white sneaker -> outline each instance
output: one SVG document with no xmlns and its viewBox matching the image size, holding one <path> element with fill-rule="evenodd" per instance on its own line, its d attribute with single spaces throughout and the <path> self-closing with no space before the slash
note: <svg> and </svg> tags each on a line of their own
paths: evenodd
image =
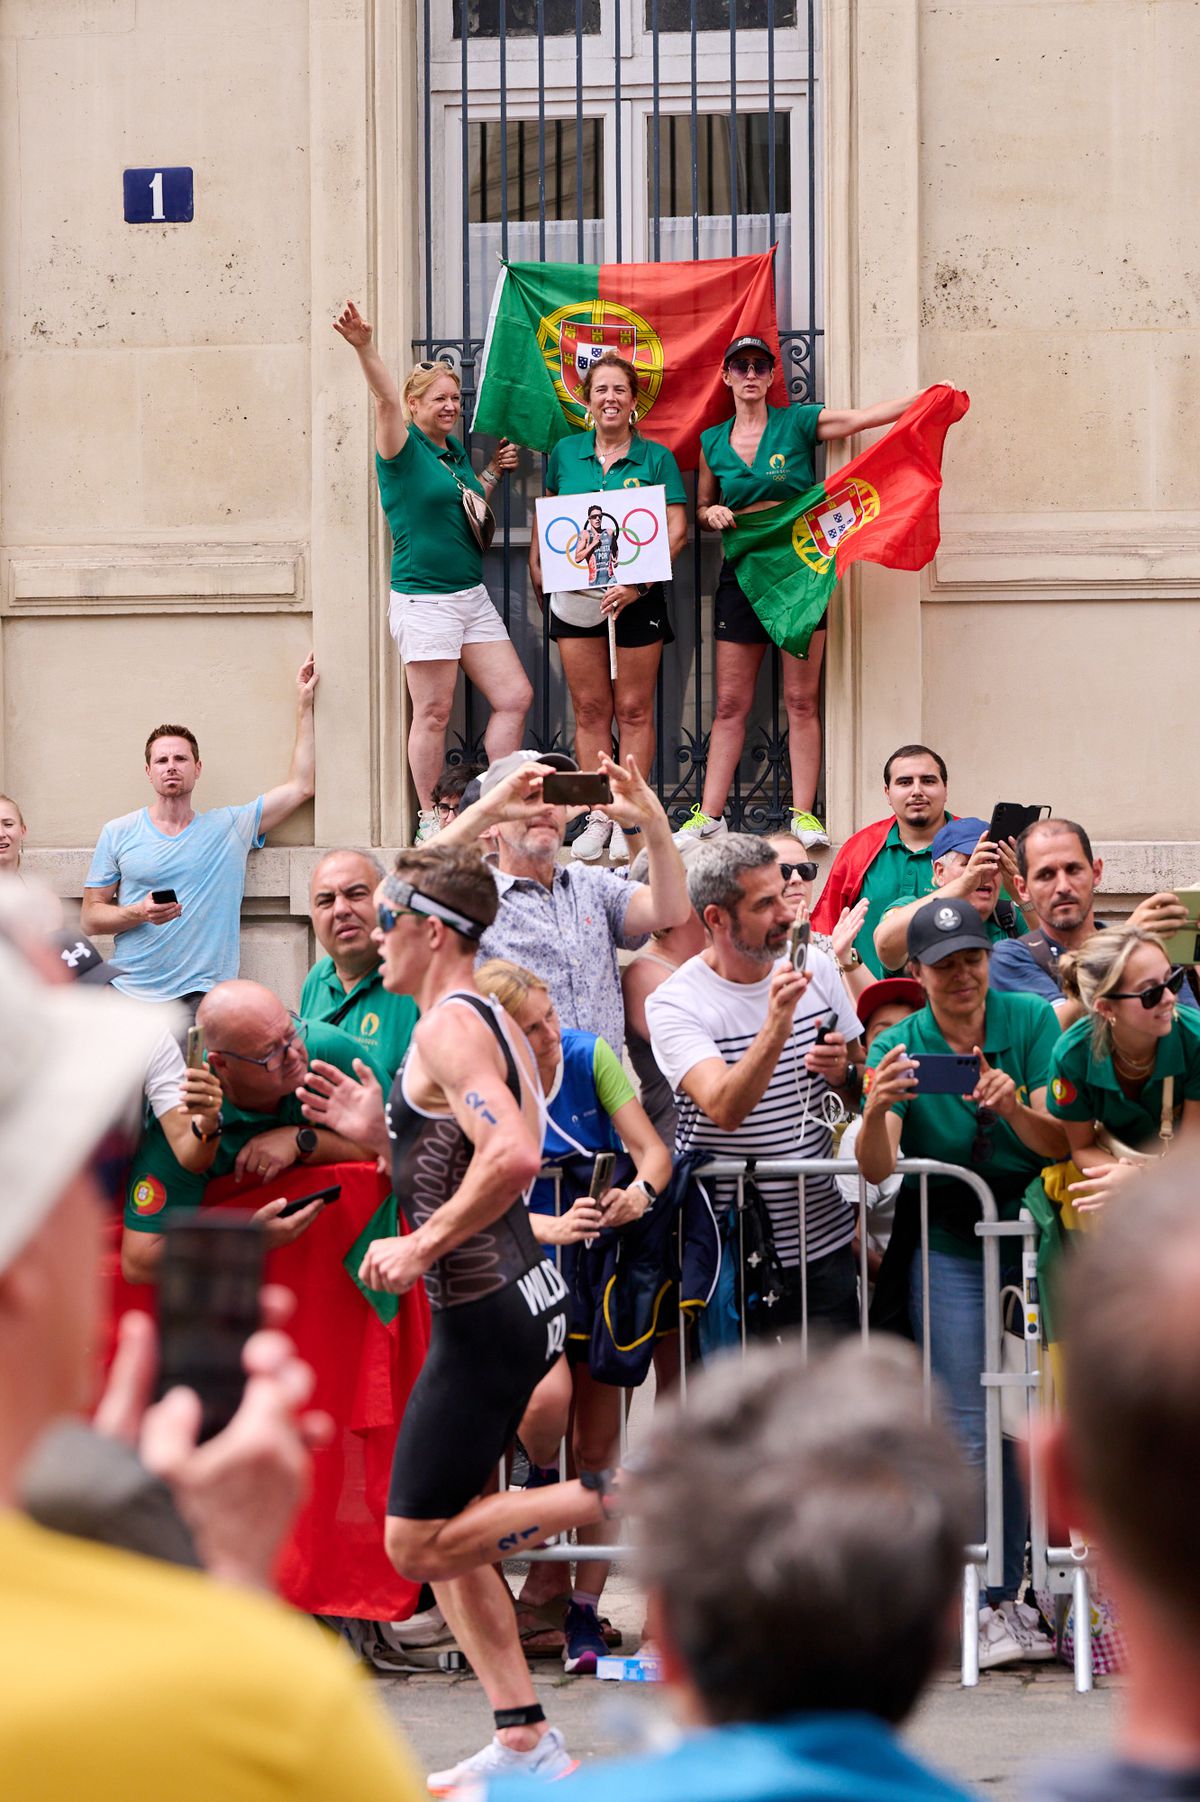
<svg viewBox="0 0 1200 1802">
<path fill-rule="evenodd" d="M 571 853 L 574 858 L 587 862 L 598 861 L 609 842 L 614 829 L 613 822 L 602 812 L 594 810 L 589 813 L 585 828 L 572 843 Z"/>
<path fill-rule="evenodd" d="M 1037 1610 L 1023 1602 L 1010 1600 L 1001 1603 L 995 1612 L 1004 1618 L 1010 1636 L 1021 1646 L 1023 1660 L 1031 1662 L 1051 1661 L 1056 1655 L 1055 1641 L 1044 1630 Z"/>
<path fill-rule="evenodd" d="M 1007 1618 L 1002 1612 L 985 1605 L 979 1610 L 979 1669 L 985 1670 L 1023 1661 L 1027 1655 L 1021 1645 L 1012 1635 Z"/>
<path fill-rule="evenodd" d="M 705 813 L 699 804 L 695 804 L 691 813 L 673 836 L 677 846 L 682 847 L 699 839 L 706 840 L 726 833 L 728 829 L 724 817 L 713 818 Z"/>
<path fill-rule="evenodd" d="M 435 809 L 420 809 L 418 815 L 418 826 L 413 842 L 414 848 L 426 842 L 436 835 L 440 826 L 440 817 Z"/>
<path fill-rule="evenodd" d="M 628 843 L 622 829 L 614 822 L 612 826 L 612 831 L 608 846 L 608 856 L 610 865 L 629 863 L 629 852 Z"/>
<path fill-rule="evenodd" d="M 453 1637 L 440 1608 L 435 1603 L 431 1608 L 414 1614 L 402 1621 L 380 1623 L 382 1637 L 397 1648 L 427 1647 L 450 1642 Z"/>
<path fill-rule="evenodd" d="M 791 816 L 790 835 L 798 839 L 808 849 L 816 849 L 830 846 L 830 841 L 827 831 L 817 816 L 809 812 L 794 809 Z"/>
<path fill-rule="evenodd" d="M 500 1775 L 521 1774 L 532 1776 L 544 1781 L 555 1781 L 571 1774 L 580 1763 L 568 1755 L 560 1730 L 550 1727 L 532 1750 L 525 1752 L 512 1750 L 496 1737 L 478 1752 L 446 1770 L 429 1773 L 426 1786 L 434 1796 L 449 1796 L 465 1785 L 481 1785 L 487 1780 Z"/>
</svg>

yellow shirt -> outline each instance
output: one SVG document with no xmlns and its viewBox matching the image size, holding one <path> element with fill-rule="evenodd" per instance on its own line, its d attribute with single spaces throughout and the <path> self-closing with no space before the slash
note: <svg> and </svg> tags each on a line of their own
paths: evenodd
<svg viewBox="0 0 1200 1802">
<path fill-rule="evenodd" d="M 319 1630 L 266 1599 L 247 1595 L 190 1572 L 47 1531 L 14 1513 L 0 1511 L 0 1786 L 5 1802 L 275 1802 L 343 1802 L 348 1796 L 415 1802 L 426 1793 L 372 1702 L 351 1660 L 325 1641 Z"/>
</svg>

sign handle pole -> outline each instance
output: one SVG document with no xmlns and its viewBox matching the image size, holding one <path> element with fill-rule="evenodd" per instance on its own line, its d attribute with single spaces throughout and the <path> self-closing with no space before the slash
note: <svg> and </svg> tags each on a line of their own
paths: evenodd
<svg viewBox="0 0 1200 1802">
<path fill-rule="evenodd" d="M 616 618 L 611 612 L 608 616 L 608 631 L 610 678 L 615 681 L 618 673 L 617 662 L 616 627 Z"/>
</svg>

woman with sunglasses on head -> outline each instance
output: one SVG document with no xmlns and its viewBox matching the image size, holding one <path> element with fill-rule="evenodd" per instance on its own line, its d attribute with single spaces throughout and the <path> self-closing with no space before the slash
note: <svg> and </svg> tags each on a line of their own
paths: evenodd
<svg viewBox="0 0 1200 1802">
<path fill-rule="evenodd" d="M 421 808 L 416 843 L 434 834 L 439 822 L 433 807 L 433 788 L 444 760 L 445 736 L 460 666 L 492 709 L 483 742 L 491 762 L 519 748 L 533 692 L 502 620 L 483 585 L 483 558 L 487 525 L 483 508 L 505 472 L 518 466 L 518 449 L 505 440 L 477 478 L 464 445 L 452 434 L 462 413 L 459 375 L 441 361 L 424 361 L 412 368 L 400 392 L 373 342 L 373 329 L 349 300 L 333 327 L 356 352 L 375 405 L 376 467 L 382 505 L 393 540 L 389 626 L 403 662 L 412 708 L 407 760 Z"/>
<path fill-rule="evenodd" d="M 734 399 L 734 416 L 702 433 L 697 508 L 697 523 L 711 531 L 735 529 L 738 517 L 804 493 L 816 483 L 814 448 L 897 420 L 918 396 L 913 395 L 867 408 L 833 409 L 819 405 L 771 407 L 766 402 L 775 374 L 775 354 L 763 338 L 746 334 L 735 339 L 725 352 L 722 376 Z M 770 640 L 728 563 L 723 563 L 714 600 L 714 634 L 716 642 L 716 697 L 701 800 L 681 830 L 710 836 L 726 829 L 723 813 L 742 751 L 760 665 Z M 813 812 L 822 751 L 818 702 L 825 637 L 824 622 L 816 628 L 806 659 L 781 652 L 792 788 L 791 831 L 809 849 L 831 842 Z"/>
<path fill-rule="evenodd" d="M 636 582 L 636 561 L 624 579 L 625 555 L 617 519 L 593 507 L 581 529 L 581 541 L 574 554 L 581 564 L 581 588 L 543 596 L 540 551 L 536 531 L 530 542 L 530 575 L 540 604 L 549 603 L 549 633 L 558 645 L 575 719 L 575 756 L 581 770 L 595 771 L 601 754 L 611 755 L 615 719 L 621 765 L 630 754 L 649 777 L 655 753 L 655 686 L 663 645 L 674 641 L 663 585 Z M 614 351 L 606 351 L 589 366 L 581 388 L 593 422 L 592 430 L 562 439 L 549 454 L 546 477 L 546 495 L 566 496 L 655 485 L 664 486 L 670 554 L 674 560 L 687 541 L 686 492 L 673 454 L 638 432 L 639 375 L 634 365 Z M 610 863 L 628 861 L 625 833 L 603 814 L 594 810 L 571 848 L 574 858 L 598 861 L 607 845 Z M 610 675 L 609 620 L 615 620 L 617 676 Z"/>
<path fill-rule="evenodd" d="M 1129 926 L 1098 932 L 1077 951 L 1062 955 L 1057 969 L 1065 996 L 1082 1004 L 1085 1014 L 1064 1031 L 1052 1055 L 1049 1112 L 1063 1123 L 1073 1160 L 1086 1179 L 1070 1187 L 1074 1207 L 1083 1214 L 1100 1210 L 1108 1200 L 1128 1192 L 1147 1162 L 1180 1141 L 1200 1143 L 1200 1011 L 1176 1006 L 1187 972 L 1170 964 L 1159 937 Z"/>
<path fill-rule="evenodd" d="M 1065 1153 L 1065 1131 L 1047 1112 L 1046 1092 L 1059 1030 L 1053 1008 L 1039 996 L 988 990 L 990 943 L 985 923 L 967 902 L 932 900 L 917 912 L 908 928 L 909 973 L 925 991 L 925 1007 L 878 1035 L 867 1054 L 866 1100 L 854 1154 L 867 1183 L 882 1184 L 895 1172 L 898 1157 L 930 1159 L 975 1170 L 990 1187 L 1001 1219 L 1016 1219 L 1029 1181 Z M 947 1394 L 950 1421 L 979 1483 L 981 1531 L 985 1458 L 983 1245 L 974 1232 L 981 1211 L 973 1191 L 951 1177 L 929 1177 L 929 1337 L 932 1369 Z M 1053 1643 L 1039 1631 L 1035 1612 L 1016 1600 L 1023 1576 L 1027 1507 L 1011 1442 L 1005 1442 L 1003 1585 L 989 1592 L 978 1623 L 980 1668 L 1054 1657 Z M 925 1325 L 920 1239 L 919 1178 L 904 1180 L 897 1201 L 893 1233 L 877 1280 L 872 1318 L 878 1325 L 908 1326 L 920 1344 Z M 978 1079 L 967 1094 L 921 1092 L 922 1058 L 950 1054 L 978 1058 Z M 1020 1281 L 1020 1248 L 1006 1255 L 1002 1241 L 1002 1281 Z"/>
<path fill-rule="evenodd" d="M 810 941 L 832 959 L 852 1000 L 873 982 L 873 976 L 854 948 L 854 941 L 865 919 L 869 903 L 864 897 L 852 907 L 844 908 L 831 934 L 813 932 Z M 793 906 L 796 919 L 807 919 L 811 912 L 814 884 L 819 873 L 819 865 L 808 857 L 807 849 L 801 840 L 789 833 L 782 832 L 768 835 L 768 842 L 779 858 L 784 884 L 783 899 Z"/>
</svg>

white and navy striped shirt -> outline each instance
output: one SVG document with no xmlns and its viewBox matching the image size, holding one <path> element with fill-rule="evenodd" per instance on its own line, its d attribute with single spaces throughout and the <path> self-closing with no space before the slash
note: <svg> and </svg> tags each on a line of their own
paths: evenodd
<svg viewBox="0 0 1200 1802">
<path fill-rule="evenodd" d="M 825 1022 L 852 1040 L 861 1036 L 861 1025 L 833 962 L 814 946 L 807 956 L 812 979 L 797 1007 L 792 1030 L 761 1100 L 733 1133 L 717 1127 L 681 1087 L 688 1072 L 702 1061 L 720 1056 L 731 1067 L 741 1059 L 766 1022 L 771 981 L 778 963 L 758 982 L 743 985 L 721 977 L 700 955 L 688 961 L 647 999 L 646 1009 L 655 1059 L 678 1095 L 677 1154 L 704 1149 L 716 1156 L 763 1159 L 831 1157 L 832 1135 L 819 1110 L 828 1085 L 803 1067 L 805 1054 L 814 1047 L 818 1027 Z M 857 1218 L 830 1175 L 804 1179 L 806 1251 L 809 1261 L 839 1249 L 852 1239 Z M 797 1267 L 801 1257 L 799 1179 L 776 1179 L 758 1183 L 771 1217 L 778 1254 L 784 1266 Z M 736 1182 L 716 1182 L 714 1200 L 723 1209 L 736 1197 Z"/>
</svg>

